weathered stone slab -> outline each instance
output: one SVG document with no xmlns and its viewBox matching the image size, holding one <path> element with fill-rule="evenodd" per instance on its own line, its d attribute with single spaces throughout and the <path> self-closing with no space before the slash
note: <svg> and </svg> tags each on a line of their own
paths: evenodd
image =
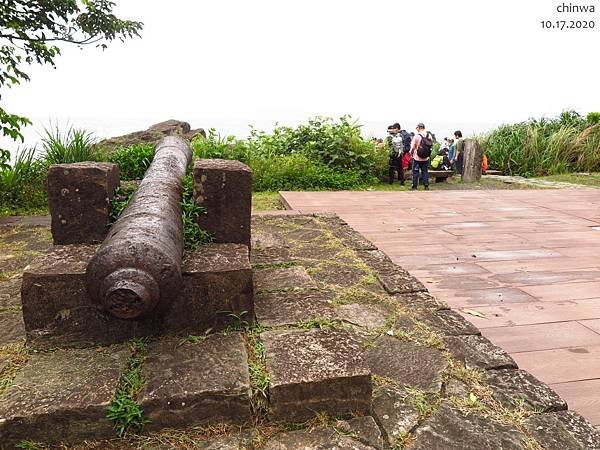
<svg viewBox="0 0 600 450">
<path fill-rule="evenodd" d="M 240 319 L 251 321 L 254 313 L 253 306 L 252 272 L 250 268 L 247 246 L 232 244 L 216 244 L 203 247 L 187 256 L 183 265 L 183 289 L 164 316 L 144 318 L 137 320 L 121 320 L 107 313 L 89 298 L 85 281 L 85 269 L 97 246 L 81 245 L 55 246 L 49 252 L 32 263 L 24 273 L 22 291 L 23 313 L 28 342 L 35 348 L 48 348 L 64 346 L 79 347 L 120 342 L 136 337 L 151 336 L 161 334 L 200 334 L 209 328 L 215 328 Z"/>
<path fill-rule="evenodd" d="M 32 256 L 30 254 L 24 253 L 19 249 L 20 255 L 16 252 L 10 253 L 10 249 L 6 254 L 0 254 L 0 276 L 3 282 L 6 279 L 6 281 L 13 281 L 12 274 L 9 279 L 1 275 L 6 274 L 11 274 L 21 271 L 32 260 Z M 2 251 L 4 252 L 4 248 Z"/>
<path fill-rule="evenodd" d="M 385 327 L 388 318 L 391 313 L 389 310 L 380 305 L 368 304 L 347 304 L 335 308 L 335 314 L 337 318 L 341 320 L 367 330 L 375 330 Z"/>
<path fill-rule="evenodd" d="M 110 200 L 119 184 L 119 169 L 117 164 L 93 162 L 82 162 L 80 163 L 52 165 L 48 171 L 48 195 L 50 212 L 52 217 L 51 227 L 53 238 L 55 244 L 67 244 L 100 243 L 104 238 L 109 228 L 111 211 Z"/>
<path fill-rule="evenodd" d="M 547 412 L 559 411 L 567 409 L 567 404 L 549 387 L 524 370 L 517 370 L 506 369 L 487 371 L 485 377 L 487 383 L 493 390 L 493 397 L 507 408 L 515 408 L 519 403 L 531 410 Z"/>
<path fill-rule="evenodd" d="M 0 399 L 0 443 L 11 447 L 23 439 L 51 443 L 106 438 L 114 435 L 113 423 L 106 418 L 107 409 L 113 397 L 129 353 L 124 347 L 105 349 L 101 352 L 96 349 L 76 350 L 61 350 L 51 353 L 33 354 L 29 362 L 18 374 L 13 383 Z"/>
<path fill-rule="evenodd" d="M 22 279 L 20 277 L 0 282 L 0 308 L 8 308 L 21 307 L 21 303 L 20 292 Z"/>
<path fill-rule="evenodd" d="M 176 298 L 164 320 L 163 329 L 165 334 L 190 334 L 201 333 L 209 328 L 218 329 L 239 320 L 252 322 L 254 318 L 253 272 L 250 266 L 248 247 L 240 244 L 210 244 L 188 254 L 184 259 L 182 268 L 183 288 L 180 296 Z"/>
<path fill-rule="evenodd" d="M 295 228 L 284 233 L 285 239 L 294 247 L 308 243 L 325 242 L 326 237 L 324 230 L 317 225 L 311 217 L 305 217 L 306 223 L 300 228 Z"/>
<path fill-rule="evenodd" d="M 326 412 L 334 415 L 355 412 L 369 413 L 370 409 L 371 395 L 371 375 L 363 356 L 363 350 L 360 340 L 350 332 L 343 330 L 312 330 L 308 331 L 286 330 L 265 332 L 261 336 L 264 343 L 268 371 L 271 376 L 269 388 L 271 415 L 275 420 L 300 420 L 309 418 L 319 412 Z"/>
<path fill-rule="evenodd" d="M 375 345 L 367 351 L 367 360 L 372 373 L 393 380 L 398 384 L 433 392 L 440 392 L 442 384 L 442 375 L 448 364 L 440 351 L 433 348 L 420 346 L 412 342 L 403 341 L 389 336 L 382 336 L 375 341 Z"/>
<path fill-rule="evenodd" d="M 330 305 L 335 295 L 332 291 L 312 290 L 314 291 L 298 292 L 289 291 L 279 292 L 258 292 L 255 299 L 256 317 L 260 324 L 268 326 L 277 326 L 292 325 L 300 321 L 306 321 L 320 319 L 332 319 L 336 317 L 336 310 Z"/>
<path fill-rule="evenodd" d="M 423 292 L 427 291 L 424 285 L 418 280 L 403 269 L 398 268 L 393 272 L 376 274 L 378 279 L 389 294 L 405 294 L 417 292 Z"/>
<path fill-rule="evenodd" d="M 288 289 L 316 289 L 317 285 L 314 281 L 308 274 L 304 268 L 300 266 L 285 268 L 273 268 L 254 270 L 254 283 L 256 291 L 264 290 L 269 291 L 280 291 Z"/>
<path fill-rule="evenodd" d="M 447 398 L 454 397 L 461 399 L 468 399 L 471 391 L 468 385 L 461 381 L 454 379 L 450 379 L 447 384 L 445 388 L 445 394 Z"/>
<path fill-rule="evenodd" d="M 369 274 L 361 269 L 351 265 L 335 264 L 327 264 L 323 263 L 318 265 L 311 273 L 312 279 L 317 282 L 338 286 L 342 288 L 347 288 L 352 287 L 360 283 Z"/>
<path fill-rule="evenodd" d="M 151 335 L 161 328 L 156 319 L 133 321 L 118 319 L 105 312 L 89 298 L 85 281 L 85 271 L 88 263 L 97 248 L 92 245 L 54 246 L 47 254 L 35 260 L 24 272 L 21 293 L 23 314 L 28 344 L 33 347 L 43 349 L 66 346 L 79 347 L 110 344 L 127 340 L 133 337 Z"/>
<path fill-rule="evenodd" d="M 326 222 L 328 228 L 340 239 L 341 239 L 345 246 L 355 250 L 377 250 L 376 246 L 371 242 L 344 222 L 336 218 L 337 219 L 331 219 L 320 218 Z"/>
<path fill-rule="evenodd" d="M 535 415 L 529 418 L 526 423 L 526 427 L 533 437 L 547 450 L 600 450 L 600 432 L 580 415 L 573 411 L 561 411 L 554 413 Z"/>
<path fill-rule="evenodd" d="M 285 247 L 276 247 L 258 248 L 253 245 L 250 257 L 252 265 L 272 265 L 290 263 L 294 261 L 290 254 L 289 248 Z"/>
<path fill-rule="evenodd" d="M 376 448 L 362 443 L 358 440 L 354 439 L 350 436 L 345 436 L 330 428 L 322 427 L 319 428 L 295 431 L 280 434 L 271 439 L 263 448 L 265 450 L 322 450 L 328 449 L 351 450 L 373 450 Z"/>
<path fill-rule="evenodd" d="M 494 369 L 517 369 L 517 365 L 510 355 L 500 348 L 491 343 L 487 338 L 480 336 L 471 335 L 467 336 L 449 336 L 444 338 L 446 347 L 456 359 L 464 363 L 466 368 L 471 369 L 483 369 L 487 370 Z"/>
<path fill-rule="evenodd" d="M 393 263 L 387 255 L 381 251 L 376 250 L 367 250 L 357 251 L 358 254 L 372 270 L 374 270 L 378 279 L 389 294 L 408 294 L 418 292 L 426 292 L 427 290 L 423 284 L 403 269 Z"/>
<path fill-rule="evenodd" d="M 7 344 L 24 342 L 25 338 L 25 330 L 21 312 L 17 311 L 15 312 L 0 312 L 0 346 L 7 345 Z"/>
<path fill-rule="evenodd" d="M 259 249 L 282 248 L 289 248 L 288 242 L 284 238 L 281 231 L 274 229 L 271 227 L 261 227 L 260 225 L 254 226 L 257 220 L 253 219 L 252 224 L 251 246 L 253 250 Z"/>
<path fill-rule="evenodd" d="M 384 445 L 384 439 L 380 429 L 372 416 L 363 416 L 344 421 L 337 421 L 334 427 L 338 430 L 352 438 L 366 445 L 368 445 L 376 449 L 383 449 Z"/>
<path fill-rule="evenodd" d="M 194 450 L 234 450 L 249 449 L 253 448 L 254 433 L 248 432 L 244 432 L 230 436 L 223 436 L 214 438 L 204 442 L 194 441 L 193 446 Z M 169 447 L 170 449 L 175 447 Z"/>
<path fill-rule="evenodd" d="M 428 292 L 415 292 L 413 293 L 393 295 L 396 301 L 405 307 L 415 310 L 423 310 L 421 309 L 437 311 L 451 309 L 447 304 Z"/>
<path fill-rule="evenodd" d="M 212 159 L 202 159 L 196 161 L 194 167 L 194 196 L 197 204 L 205 208 L 206 213 L 200 216 L 198 222 L 201 227 L 211 233 L 217 243 L 236 243 L 250 246 L 251 199 L 252 189 L 252 173 L 249 167 L 239 161 Z"/>
<path fill-rule="evenodd" d="M 394 270 L 398 267 L 385 253 L 380 250 L 376 249 L 372 249 L 370 250 L 358 250 L 357 255 L 372 269 L 377 272 L 386 273 Z"/>
<path fill-rule="evenodd" d="M 341 264 L 352 264 L 356 261 L 352 254 L 345 251 L 345 247 L 340 246 L 328 237 L 323 237 L 322 239 L 309 242 L 304 242 L 292 247 L 290 253 L 295 260 L 301 260 L 305 266 L 315 266 L 321 264 L 333 262 Z"/>
<path fill-rule="evenodd" d="M 420 415 L 414 406 L 407 401 L 408 395 L 401 389 L 391 386 L 380 386 L 375 389 L 373 399 L 373 413 L 377 420 L 381 425 L 387 436 L 388 444 L 393 447 L 401 436 L 414 428 L 419 422 Z"/>
<path fill-rule="evenodd" d="M 464 415 L 452 409 L 444 403 L 424 424 L 417 429 L 414 440 L 405 448 L 413 450 L 524 450 L 523 440 L 527 437 L 515 428 L 497 423 L 488 418 L 483 418 L 475 413 Z"/>
<path fill-rule="evenodd" d="M 423 311 L 418 312 L 415 316 L 416 319 L 424 323 L 430 327 L 435 331 L 447 336 L 474 335 L 479 335 L 482 333 L 476 327 L 465 319 L 458 313 L 453 310 L 443 310 L 435 312 Z"/>
<path fill-rule="evenodd" d="M 145 415 L 152 422 L 147 426 L 150 431 L 162 428 L 223 422 L 241 424 L 250 421 L 250 385 L 245 346 L 241 333 L 227 336 L 216 334 L 197 344 L 188 343 L 182 344 L 177 340 L 160 340 L 149 345 L 144 369 L 144 373 L 147 383 L 140 397 L 140 403 Z"/>
</svg>

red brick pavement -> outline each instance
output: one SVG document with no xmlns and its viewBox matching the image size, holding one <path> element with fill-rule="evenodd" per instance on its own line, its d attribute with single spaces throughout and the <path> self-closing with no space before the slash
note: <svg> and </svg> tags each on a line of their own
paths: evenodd
<svg viewBox="0 0 600 450">
<path fill-rule="evenodd" d="M 290 208 L 303 212 L 327 211 L 336 213 L 424 283 L 430 291 L 459 311 L 472 310 L 484 314 L 484 318 L 461 312 L 464 316 L 480 328 L 483 334 L 510 353 L 520 366 L 550 385 L 565 398 L 571 409 L 577 410 L 597 426 L 600 422 L 600 190 L 590 189 L 566 190 L 517 190 L 385 192 L 287 192 L 280 194 Z"/>
</svg>

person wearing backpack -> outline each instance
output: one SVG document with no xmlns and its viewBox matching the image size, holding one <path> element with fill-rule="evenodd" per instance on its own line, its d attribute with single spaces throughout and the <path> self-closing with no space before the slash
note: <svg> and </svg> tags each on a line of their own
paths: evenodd
<svg viewBox="0 0 600 450">
<path fill-rule="evenodd" d="M 405 138 L 401 130 L 401 126 L 397 123 L 396 123 L 388 127 L 388 133 L 389 135 L 387 139 L 390 150 L 389 159 L 389 185 L 393 184 L 395 173 L 398 172 L 398 180 L 403 187 L 405 183 L 403 165 L 403 156 L 405 149 Z"/>
<path fill-rule="evenodd" d="M 425 131 L 425 126 L 423 123 L 419 123 L 416 128 L 417 132 L 412 140 L 411 149 L 411 153 L 413 158 L 412 181 L 412 190 L 416 190 L 418 185 L 419 178 L 419 174 L 421 174 L 425 190 L 429 190 L 429 181 L 428 166 L 433 144 L 433 137 L 431 133 Z"/>
</svg>

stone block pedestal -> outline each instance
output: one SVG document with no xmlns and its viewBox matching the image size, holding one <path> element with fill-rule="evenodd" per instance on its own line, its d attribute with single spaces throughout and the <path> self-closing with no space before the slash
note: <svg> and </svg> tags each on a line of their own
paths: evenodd
<svg viewBox="0 0 600 450">
<path fill-rule="evenodd" d="M 194 170 L 194 196 L 197 204 L 205 208 L 206 214 L 199 217 L 199 226 L 213 234 L 216 243 L 237 243 L 250 246 L 250 233 L 252 190 L 252 173 L 249 167 L 239 161 L 214 159 L 203 159 L 195 161 Z"/>
<path fill-rule="evenodd" d="M 136 320 L 121 320 L 106 312 L 90 299 L 85 284 L 86 267 L 98 246 L 90 245 L 55 246 L 49 252 L 32 263 L 24 272 L 21 292 L 23 307 L 23 314 L 28 344 L 35 348 L 80 347 L 118 343 L 134 337 L 169 335 L 202 334 L 209 328 L 218 329 L 235 322 L 237 317 L 252 319 L 254 314 L 252 272 L 249 261 L 248 248 L 242 245 L 230 244 L 212 244 L 203 247 L 186 258 L 182 266 L 183 284 L 180 293 L 164 316 L 150 316 Z"/>
<path fill-rule="evenodd" d="M 48 191 L 49 207 L 52 218 L 51 228 L 54 244 L 58 245 L 69 244 L 99 243 L 103 241 L 109 229 L 111 209 L 110 202 L 120 182 L 118 165 L 110 163 L 83 162 L 79 163 L 52 165 L 48 171 Z"/>
<path fill-rule="evenodd" d="M 150 344 L 144 368 L 144 378 L 148 381 L 141 395 L 140 402 L 141 407 L 150 422 L 146 428 L 150 431 L 170 427 L 176 427 L 214 423 L 231 423 L 242 424 L 251 422 L 250 398 L 251 394 L 246 350 L 244 340 L 239 332 L 227 336 L 216 334 L 199 343 L 181 343 L 180 339 L 160 340 Z"/>
<path fill-rule="evenodd" d="M 260 335 L 265 347 L 267 370 L 271 376 L 269 389 L 271 413 L 272 419 L 280 421 L 299 421 L 309 419 L 319 412 L 325 412 L 334 415 L 353 413 L 369 413 L 371 402 L 371 373 L 365 360 L 363 348 L 356 335 L 344 330 L 287 330 L 266 332 Z"/>
<path fill-rule="evenodd" d="M 13 383 L 0 398 L 0 448 L 14 448 L 23 439 L 45 442 L 75 442 L 87 439 L 109 438 L 114 436 L 114 425 L 106 416 L 108 407 L 112 400 L 129 353 L 124 346 L 109 349 L 59 350 L 55 352 L 33 354 L 28 364 L 17 376 Z"/>
</svg>

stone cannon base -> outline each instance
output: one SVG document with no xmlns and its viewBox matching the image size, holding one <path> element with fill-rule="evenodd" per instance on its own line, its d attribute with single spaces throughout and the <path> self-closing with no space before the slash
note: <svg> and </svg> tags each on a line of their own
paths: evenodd
<svg viewBox="0 0 600 450">
<path fill-rule="evenodd" d="M 22 439 L 52 443 L 89 441 L 78 448 L 134 449 L 139 448 L 167 448 L 295 450 L 304 448 L 446 450 L 532 450 L 600 449 L 600 433 L 576 412 L 567 410 L 567 404 L 550 388 L 519 368 L 511 357 L 480 334 L 477 328 L 426 291 L 423 285 L 335 216 L 285 216 L 253 218 L 252 260 L 257 323 L 249 326 L 239 319 L 225 329 L 186 336 L 148 339 L 140 366 L 144 383 L 134 400 L 149 422 L 139 436 L 117 439 L 106 412 L 136 350 L 123 344 L 104 347 L 35 352 L 26 347 L 14 347 L 4 370 L 0 353 L 0 375 L 10 374 L 4 391 L 0 383 L 0 447 L 11 448 Z M 193 311 L 181 326 L 193 331 Z M 213 269 L 215 285 L 223 273 Z M 194 273 L 194 266 L 187 263 L 185 273 Z M 224 273 L 233 264 L 221 264 Z"/>
<path fill-rule="evenodd" d="M 164 318 L 151 317 L 141 320 L 124 320 L 116 318 L 99 309 L 88 296 L 85 283 L 85 270 L 97 247 L 93 245 L 54 246 L 48 252 L 31 263 L 24 271 L 21 293 L 24 319 L 28 345 L 37 349 L 46 349 L 60 347 L 83 347 L 119 343 L 135 337 L 145 337 L 159 335 L 175 335 L 202 334 L 208 330 L 218 330 L 242 320 L 251 321 L 254 315 L 252 288 L 252 275 L 247 246 L 233 244 L 211 244 L 187 256 L 182 264 L 183 284 L 181 292 Z"/>
</svg>

